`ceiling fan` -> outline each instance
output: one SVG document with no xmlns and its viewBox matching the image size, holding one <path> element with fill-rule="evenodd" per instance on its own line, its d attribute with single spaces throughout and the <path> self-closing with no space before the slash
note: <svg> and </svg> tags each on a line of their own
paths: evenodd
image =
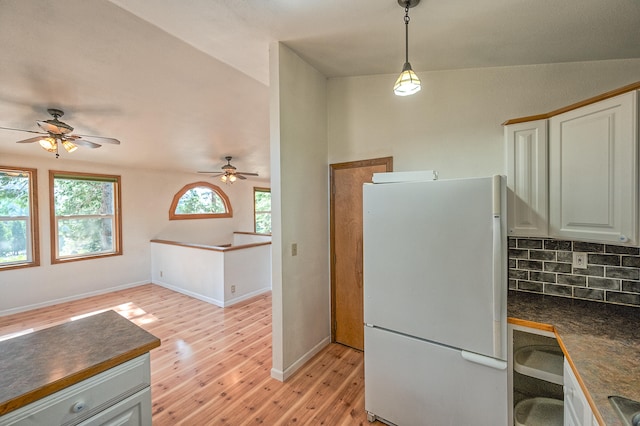
<svg viewBox="0 0 640 426">
<path fill-rule="evenodd" d="M 60 145 L 69 153 L 73 152 L 80 146 L 84 146 L 90 148 L 99 148 L 103 143 L 114 144 L 120 144 L 120 141 L 114 138 L 98 136 L 71 134 L 74 128 L 58 119 L 64 115 L 64 112 L 59 109 L 51 108 L 46 110 L 54 118 L 47 120 L 35 122 L 44 132 L 4 127 L 0 126 L 0 129 L 18 131 L 37 134 L 38 136 L 18 141 L 16 143 L 29 143 L 38 142 L 42 148 L 49 152 L 55 153 L 57 159 L 59 156 L 58 149 Z M 91 141 L 85 138 L 98 139 L 99 143 L 95 141 Z"/>
<path fill-rule="evenodd" d="M 231 165 L 230 160 L 231 162 L 232 156 L 226 156 L 225 159 L 228 163 L 224 165 L 223 164 L 221 172 L 217 172 L 199 171 L 198 173 L 213 174 L 215 175 L 211 177 L 216 177 L 220 176 L 221 181 L 225 183 L 233 183 L 238 179 L 245 180 L 247 176 L 258 176 L 258 173 L 238 172 L 235 166 Z"/>
</svg>

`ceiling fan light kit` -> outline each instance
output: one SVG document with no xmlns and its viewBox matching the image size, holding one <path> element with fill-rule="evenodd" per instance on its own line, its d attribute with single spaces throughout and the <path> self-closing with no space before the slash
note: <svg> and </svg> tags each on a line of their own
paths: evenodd
<svg viewBox="0 0 640 426">
<path fill-rule="evenodd" d="M 405 8 L 404 24 L 405 22 L 405 62 L 401 73 L 396 81 L 394 88 L 394 93 L 398 96 L 407 96 L 415 94 L 421 90 L 421 83 L 419 79 L 412 69 L 411 65 L 408 59 L 408 27 L 410 19 L 408 13 L 410 8 L 414 7 L 419 4 L 420 0 L 398 0 L 398 4 Z"/>
<path fill-rule="evenodd" d="M 57 148 L 57 143 L 55 139 L 50 137 L 45 137 L 47 138 L 42 138 L 38 141 L 40 146 L 45 150 L 49 152 L 56 152 Z"/>
<path fill-rule="evenodd" d="M 28 139 L 17 141 L 17 143 L 29 143 L 38 142 L 41 147 L 48 152 L 55 153 L 57 159 L 59 156 L 59 147 L 61 146 L 69 153 L 76 151 L 80 145 L 90 148 L 100 148 L 102 143 L 106 143 L 119 145 L 120 141 L 116 139 L 107 137 L 71 134 L 74 128 L 58 119 L 65 114 L 61 109 L 51 108 L 46 111 L 54 118 L 48 120 L 36 121 L 37 124 L 44 132 L 4 127 L 0 127 L 0 129 L 26 132 L 41 135 Z M 99 139 L 100 143 L 89 140 L 85 138 Z"/>
</svg>

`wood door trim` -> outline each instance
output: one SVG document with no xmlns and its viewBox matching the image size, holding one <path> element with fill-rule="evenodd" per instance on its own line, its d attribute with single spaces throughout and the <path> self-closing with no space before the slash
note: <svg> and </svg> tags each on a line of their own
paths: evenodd
<svg viewBox="0 0 640 426">
<path fill-rule="evenodd" d="M 335 283 L 335 203 L 335 171 L 343 169 L 364 167 L 380 165 L 385 165 L 388 172 L 393 171 L 393 156 L 388 157 L 384 157 L 372 159 L 330 164 L 330 268 L 331 290 L 331 341 L 335 343 L 336 325 L 336 306 L 335 298 L 336 294 Z"/>
</svg>

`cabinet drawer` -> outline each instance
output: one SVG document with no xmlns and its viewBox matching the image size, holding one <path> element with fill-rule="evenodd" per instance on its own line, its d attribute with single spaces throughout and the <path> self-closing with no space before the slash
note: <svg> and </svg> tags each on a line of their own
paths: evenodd
<svg viewBox="0 0 640 426">
<path fill-rule="evenodd" d="M 101 412 L 81 423 L 77 426 L 151 426 L 151 392 L 149 387 L 131 396 L 111 407 Z"/>
<path fill-rule="evenodd" d="M 77 424 L 134 394 L 150 386 L 150 370 L 149 353 L 119 365 L 19 409 L 0 417 L 0 426 L 17 425 L 23 426 L 42 425 L 63 425 L 68 426 Z"/>
</svg>

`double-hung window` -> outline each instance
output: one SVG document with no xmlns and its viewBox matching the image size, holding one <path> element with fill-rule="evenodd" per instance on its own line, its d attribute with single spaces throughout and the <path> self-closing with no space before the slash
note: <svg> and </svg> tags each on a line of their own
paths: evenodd
<svg viewBox="0 0 640 426">
<path fill-rule="evenodd" d="M 0 270 L 34 266 L 39 266 L 39 250 L 36 169 L 0 166 Z"/>
<path fill-rule="evenodd" d="M 121 239 L 120 176 L 58 171 L 50 171 L 51 228 L 52 236 L 52 263 L 56 263 L 122 254 Z"/>
<path fill-rule="evenodd" d="M 271 192 L 269 188 L 264 188 L 254 187 L 254 229 L 255 233 L 264 234 L 271 234 Z"/>
</svg>

